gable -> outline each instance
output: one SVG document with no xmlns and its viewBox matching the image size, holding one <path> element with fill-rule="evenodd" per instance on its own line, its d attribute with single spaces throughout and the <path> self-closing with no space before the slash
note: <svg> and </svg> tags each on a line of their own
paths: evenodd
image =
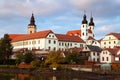
<svg viewBox="0 0 120 80">
<path fill-rule="evenodd" d="M 49 33 L 46 38 L 57 39 L 57 38 L 54 33 Z"/>
<path fill-rule="evenodd" d="M 119 38 L 117 38 L 113 35 L 109 35 L 105 36 L 102 40 L 102 41 L 107 40 L 115 40 Z"/>
</svg>

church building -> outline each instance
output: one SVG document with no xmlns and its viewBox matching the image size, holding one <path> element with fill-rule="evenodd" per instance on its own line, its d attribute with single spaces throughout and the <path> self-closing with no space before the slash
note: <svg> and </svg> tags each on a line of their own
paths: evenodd
<svg viewBox="0 0 120 80">
<path fill-rule="evenodd" d="M 77 36 L 73 36 L 64 34 L 57 34 L 52 31 L 53 30 L 49 30 L 39 31 L 37 33 L 37 28 L 35 22 L 34 14 L 32 14 L 30 21 L 30 25 L 29 23 L 27 33 L 29 34 L 9 34 L 9 35 L 12 40 L 13 49 L 15 50 L 25 48 L 30 50 L 34 49 L 45 50 L 51 51 L 55 51 L 59 50 L 64 51 L 67 49 L 77 47 L 84 47 L 85 45 L 85 40 L 86 40 L 88 36 L 87 31 L 88 33 L 88 28 L 85 26 L 87 26 L 86 17 L 84 14 L 84 19 L 82 23 L 82 37 Z M 93 31 L 92 28 L 94 26 L 90 26 L 91 33 Z M 90 34 L 90 36 L 94 36 L 91 34 Z"/>
</svg>

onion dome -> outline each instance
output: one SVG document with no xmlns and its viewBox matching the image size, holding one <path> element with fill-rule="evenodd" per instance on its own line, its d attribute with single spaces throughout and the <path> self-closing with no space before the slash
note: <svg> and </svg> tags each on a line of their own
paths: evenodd
<svg viewBox="0 0 120 80">
<path fill-rule="evenodd" d="M 93 17 L 90 18 L 89 26 L 94 26 Z"/>
<path fill-rule="evenodd" d="M 88 22 L 86 19 L 86 15 L 84 14 L 82 22 L 82 24 L 87 24 Z"/>
</svg>

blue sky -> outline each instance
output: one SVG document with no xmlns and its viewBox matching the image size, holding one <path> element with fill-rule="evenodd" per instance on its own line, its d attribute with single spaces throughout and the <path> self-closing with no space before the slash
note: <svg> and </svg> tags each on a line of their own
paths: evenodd
<svg viewBox="0 0 120 80">
<path fill-rule="evenodd" d="M 69 30 L 73 30 L 80 29 L 81 27 L 81 22 L 83 17 L 84 11 L 85 8 L 86 12 L 88 22 L 91 15 L 91 10 L 94 19 L 95 27 L 94 33 L 95 31 L 95 38 L 98 39 L 102 38 L 103 37 L 107 34 L 111 32 L 115 32 L 119 33 L 120 31 L 120 0 L 0 0 L 0 37 L 1 37 L 6 33 L 12 34 L 15 33 L 27 33 L 27 28 L 32 12 L 34 13 L 36 23 L 37 27 L 37 31 L 51 29 L 53 32 L 58 33 L 64 34 Z"/>
</svg>

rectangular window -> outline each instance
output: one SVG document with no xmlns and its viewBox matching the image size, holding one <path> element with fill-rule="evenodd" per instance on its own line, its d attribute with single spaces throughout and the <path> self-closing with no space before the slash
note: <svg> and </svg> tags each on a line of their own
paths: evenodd
<svg viewBox="0 0 120 80">
<path fill-rule="evenodd" d="M 56 41 L 54 41 L 54 44 L 56 44 Z"/>
<path fill-rule="evenodd" d="M 59 43 L 59 46 L 61 46 L 61 43 Z"/>
<path fill-rule="evenodd" d="M 38 44 L 40 44 L 40 40 L 39 39 Z"/>
<path fill-rule="evenodd" d="M 102 61 L 104 61 L 104 57 L 102 57 Z"/>
<path fill-rule="evenodd" d="M 107 56 L 106 60 L 108 61 L 109 59 Z"/>
<path fill-rule="evenodd" d="M 115 44 L 116 44 L 115 40 L 114 43 Z"/>
<path fill-rule="evenodd" d="M 72 43 L 69 45 L 72 46 Z"/>
<path fill-rule="evenodd" d="M 80 47 L 83 47 L 83 44 L 80 44 Z"/>
<path fill-rule="evenodd" d="M 95 52 L 93 52 L 94 57 L 95 56 Z"/>
<path fill-rule="evenodd" d="M 49 40 L 49 45 L 51 42 L 51 40 Z"/>
</svg>

